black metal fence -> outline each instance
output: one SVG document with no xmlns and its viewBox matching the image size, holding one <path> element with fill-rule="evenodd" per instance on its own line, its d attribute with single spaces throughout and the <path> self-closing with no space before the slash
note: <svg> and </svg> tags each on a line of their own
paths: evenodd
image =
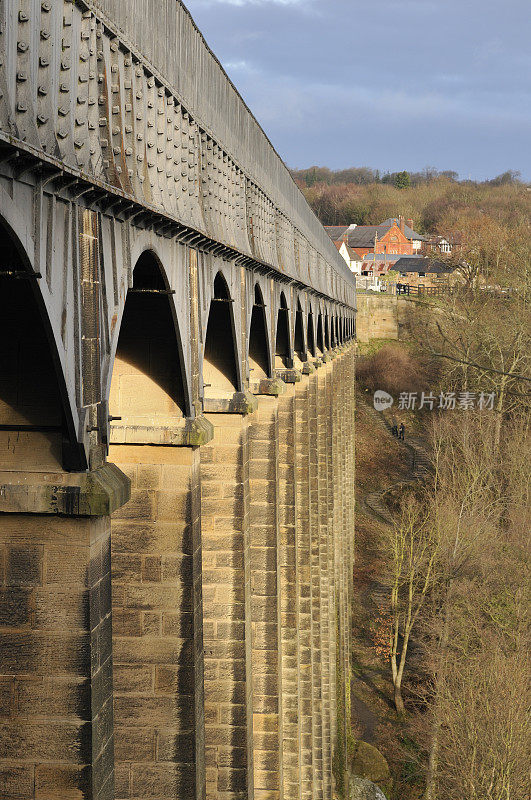
<svg viewBox="0 0 531 800">
<path fill-rule="evenodd" d="M 397 295 L 407 295 L 418 296 L 422 295 L 431 296 L 440 296 L 452 293 L 453 288 L 448 285 L 434 286 L 429 286 L 421 284 L 415 286 L 407 284 L 396 283 L 396 291 Z"/>
</svg>

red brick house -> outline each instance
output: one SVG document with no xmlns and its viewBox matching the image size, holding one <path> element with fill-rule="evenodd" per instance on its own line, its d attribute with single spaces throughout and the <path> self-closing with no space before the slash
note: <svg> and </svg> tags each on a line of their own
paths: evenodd
<svg viewBox="0 0 531 800">
<path fill-rule="evenodd" d="M 389 219 L 380 225 L 374 226 L 361 226 L 357 225 L 343 226 L 329 226 L 325 228 L 334 242 L 342 241 L 362 259 L 369 253 L 392 255 L 399 257 L 403 255 L 412 255 L 418 252 L 423 237 L 412 229 L 412 221 L 408 220 L 407 226 L 403 217 Z"/>
</svg>

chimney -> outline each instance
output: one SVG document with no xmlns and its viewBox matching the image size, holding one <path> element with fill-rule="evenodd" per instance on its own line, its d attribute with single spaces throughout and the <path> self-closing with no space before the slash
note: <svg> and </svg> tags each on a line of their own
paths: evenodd
<svg viewBox="0 0 531 800">
<path fill-rule="evenodd" d="M 413 231 L 413 220 L 411 219 L 407 219 L 407 224 Z"/>
<path fill-rule="evenodd" d="M 404 218 L 401 214 L 399 217 L 399 226 L 402 233 L 404 233 L 404 230 L 405 222 Z"/>
</svg>

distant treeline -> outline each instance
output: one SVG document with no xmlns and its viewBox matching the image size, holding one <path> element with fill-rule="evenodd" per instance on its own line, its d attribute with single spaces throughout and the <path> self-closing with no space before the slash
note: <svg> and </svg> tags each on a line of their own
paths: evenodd
<svg viewBox="0 0 531 800">
<path fill-rule="evenodd" d="M 317 184 L 335 185 L 342 184 L 348 184 L 365 185 L 377 183 L 394 185 L 398 188 L 404 188 L 430 182 L 438 178 L 445 178 L 454 182 L 460 181 L 458 172 L 451 170 L 440 171 L 433 167 L 427 167 L 419 172 L 412 172 L 404 171 L 382 173 L 378 170 L 367 167 L 352 167 L 341 170 L 332 170 L 326 167 L 313 166 L 306 169 L 291 170 L 294 179 L 309 188 Z M 497 186 L 516 183 L 520 181 L 520 172 L 513 170 L 508 170 L 494 178 L 483 182 L 490 185 Z"/>
<path fill-rule="evenodd" d="M 438 172 L 431 168 L 417 174 L 411 174 L 406 171 L 380 176 L 378 172 L 367 168 L 354 168 L 335 172 L 326 168 L 313 167 L 307 170 L 293 171 L 293 176 L 319 220 L 325 225 L 376 225 L 391 217 L 402 216 L 413 221 L 415 230 L 426 234 L 463 232 L 471 223 L 463 218 L 473 215 L 483 220 L 491 220 L 508 227 L 529 226 L 531 193 L 515 171 L 509 171 L 489 181 L 479 182 L 458 180 L 455 172 Z"/>
</svg>

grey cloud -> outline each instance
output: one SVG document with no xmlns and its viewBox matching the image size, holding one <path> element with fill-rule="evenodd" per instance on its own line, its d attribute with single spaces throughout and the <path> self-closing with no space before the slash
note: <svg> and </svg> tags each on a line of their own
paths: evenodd
<svg viewBox="0 0 531 800">
<path fill-rule="evenodd" d="M 528 138 L 531 126 L 528 44 L 530 29 L 527 1 L 507 0 L 503 7 L 495 0 L 447 0 L 443 4 L 424 0 L 310 0 L 301 3 L 270 0 L 189 0 L 188 6 L 206 38 L 283 157 L 292 165 L 302 166 L 314 163 L 342 166 L 368 164 L 383 169 L 422 168 L 427 162 L 481 178 L 511 167 L 530 177 Z"/>
</svg>

